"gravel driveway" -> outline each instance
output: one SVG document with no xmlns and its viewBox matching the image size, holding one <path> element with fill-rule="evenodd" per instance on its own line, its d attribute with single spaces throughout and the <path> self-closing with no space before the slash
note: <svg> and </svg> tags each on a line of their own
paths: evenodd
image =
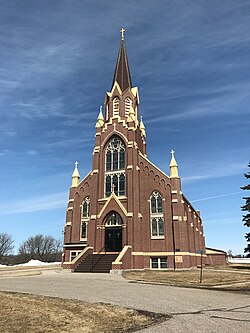
<svg viewBox="0 0 250 333">
<path fill-rule="evenodd" d="M 77 299 L 92 302 L 102 302 L 132 308 L 171 314 L 173 318 L 168 321 L 147 329 L 140 331 L 142 333 L 157 333 L 161 332 L 176 333 L 180 332 L 191 333 L 213 333 L 217 332 L 224 333 L 244 333 L 250 330 L 250 296 L 246 294 L 228 292 L 194 289 L 155 285 L 133 283 L 129 283 L 120 276 L 111 274 L 87 274 L 53 271 L 53 270 L 44 271 L 42 275 L 23 277 L 0 277 L 0 290 L 22 292 L 48 296 Z"/>
</svg>

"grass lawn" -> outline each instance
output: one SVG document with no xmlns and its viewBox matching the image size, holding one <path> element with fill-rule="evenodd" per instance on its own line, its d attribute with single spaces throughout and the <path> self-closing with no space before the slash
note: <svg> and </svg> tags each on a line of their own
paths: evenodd
<svg viewBox="0 0 250 333">
<path fill-rule="evenodd" d="M 123 275 L 126 279 L 137 281 L 142 281 L 156 283 L 161 283 L 169 285 L 188 287 L 190 286 L 197 287 L 222 287 L 222 285 L 226 285 L 237 284 L 229 287 L 231 288 L 229 289 L 250 290 L 250 273 L 246 272 L 238 271 L 232 272 L 228 271 L 207 269 L 203 269 L 203 276 L 202 283 L 199 283 L 200 274 L 200 270 L 171 271 L 154 271 L 150 270 L 140 271 L 136 271 L 124 272 Z"/>
<path fill-rule="evenodd" d="M 73 333 L 105 333 L 132 332 L 148 326 L 160 321 L 168 319 L 168 316 L 140 312 L 130 309 L 126 309 L 104 304 L 93 304 L 74 300 L 70 300 L 25 294 L 4 292 L 0 292 L 0 332 L 9 333 L 62 333 L 66 332 Z"/>
</svg>

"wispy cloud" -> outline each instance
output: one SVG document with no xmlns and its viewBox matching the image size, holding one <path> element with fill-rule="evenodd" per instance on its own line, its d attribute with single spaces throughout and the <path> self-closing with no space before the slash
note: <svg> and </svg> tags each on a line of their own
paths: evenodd
<svg viewBox="0 0 250 333">
<path fill-rule="evenodd" d="M 59 193 L 58 193 L 36 197 L 28 198 L 23 200 L 15 201 L 15 205 L 7 203 L 3 204 L 0 205 L 0 215 L 9 215 L 26 213 L 30 213 L 40 211 L 44 211 L 56 209 L 61 208 L 65 208 L 67 204 L 68 192 L 61 192 Z"/>
<path fill-rule="evenodd" d="M 82 147 L 92 144 L 93 146 L 94 141 L 95 140 L 91 137 L 87 138 L 67 138 L 53 142 L 47 142 L 42 144 L 43 147 L 51 148 L 56 147 L 66 147 L 70 146 L 72 147 L 77 144 L 78 145 L 79 145 Z"/>
<path fill-rule="evenodd" d="M 164 121 L 181 121 L 195 118 L 195 119 L 203 117 L 220 116 L 224 114 L 236 113 L 245 113 L 249 111 L 246 107 L 238 108 L 245 101 L 249 100 L 249 93 L 250 85 L 246 82 L 242 82 L 239 84 L 229 85 L 222 88 L 220 87 L 216 90 L 207 91 L 206 94 L 203 90 L 185 95 L 175 95 L 162 97 L 166 100 L 179 100 L 179 110 L 176 112 L 169 112 L 166 114 L 154 115 L 154 117 L 146 119 L 151 123 L 156 123 Z M 150 115 L 149 111 L 146 112 Z"/>
<path fill-rule="evenodd" d="M 215 182 L 209 182 L 213 178 L 242 174 L 249 154 L 242 154 L 242 147 L 247 147 L 247 117 L 249 110 L 250 73 L 249 56 L 250 4 L 246 1 L 213 1 L 216 6 L 205 0 L 189 1 L 161 1 L 159 7 L 154 1 L 144 0 L 120 2 L 74 0 L 74 7 L 69 0 L 53 1 L 48 0 L 23 2 L 15 1 L 0 1 L 0 104 L 1 116 L 0 131 L 2 135 L 0 154 L 3 175 L 12 168 L 13 179 L 2 179 L 2 187 L 11 189 L 27 185 L 27 170 L 42 177 L 49 173 L 53 182 L 53 188 L 63 189 L 62 180 L 67 178 L 67 186 L 76 158 L 86 170 L 91 164 L 91 146 L 94 141 L 94 128 L 99 106 L 104 100 L 105 92 L 110 88 L 120 40 L 120 27 L 126 22 L 126 44 L 133 84 L 139 87 L 141 100 L 140 109 L 148 126 L 148 151 L 160 152 L 155 159 L 156 166 L 163 158 L 162 152 L 173 146 L 178 153 L 177 159 L 184 156 L 188 162 L 180 163 L 180 174 L 186 173 L 182 179 L 186 182 L 203 181 L 202 186 L 210 185 L 210 193 L 218 193 Z M 14 214 L 8 220 L 10 226 L 16 224 L 18 214 L 66 207 L 68 193 L 58 193 L 37 197 L 39 183 L 32 185 L 29 198 L 11 205 L 6 202 L 6 193 L 2 193 L 0 214 Z M 228 192 L 233 193 L 241 184 L 227 184 Z M 43 185 L 43 191 L 51 192 L 51 180 Z M 206 199 L 213 207 L 213 201 L 198 194 L 199 186 L 196 193 L 197 199 Z M 68 175 L 57 176 L 59 169 Z M 97 23 L 101 21 L 106 30 L 101 29 Z M 231 157 L 225 158 L 226 151 Z M 222 155 L 214 156 L 214 151 Z M 34 155 L 34 163 L 29 162 Z M 150 148 L 152 141 L 156 146 Z M 223 133 L 216 133 L 221 128 Z M 162 165 L 166 165 L 165 157 Z M 214 208 L 209 211 L 217 212 Z"/>
<path fill-rule="evenodd" d="M 214 199 L 225 197 L 226 197 L 230 196 L 235 195 L 243 192 L 239 192 L 240 191 L 236 192 L 230 193 L 218 195 L 203 198 L 192 200 L 191 199 L 191 203 L 205 201 L 209 200 Z"/>
<path fill-rule="evenodd" d="M 3 156 L 4 156 L 10 152 L 9 149 L 2 149 L 4 150 L 0 151 L 0 157 Z"/>
<path fill-rule="evenodd" d="M 33 156 L 37 155 L 38 153 L 38 151 L 34 150 L 29 150 L 27 153 L 28 155 Z"/>
<path fill-rule="evenodd" d="M 15 131 L 5 131 L 3 134 L 10 137 L 13 137 L 17 135 L 17 132 Z"/>
<path fill-rule="evenodd" d="M 226 225 L 239 224 L 239 220 L 237 219 L 223 218 L 221 219 L 214 219 L 212 220 L 204 219 L 204 225 L 206 225 L 206 226 L 215 224 L 218 225 Z"/>
<path fill-rule="evenodd" d="M 220 162 L 216 163 L 216 165 L 211 163 L 207 162 L 205 166 L 200 165 L 199 168 L 195 168 L 196 173 L 193 175 L 185 176 L 181 179 L 185 182 L 197 181 L 202 180 L 216 178 L 226 177 L 235 175 L 243 172 L 247 164 L 247 162 L 231 162 L 226 163 L 224 160 L 224 163 Z"/>
</svg>

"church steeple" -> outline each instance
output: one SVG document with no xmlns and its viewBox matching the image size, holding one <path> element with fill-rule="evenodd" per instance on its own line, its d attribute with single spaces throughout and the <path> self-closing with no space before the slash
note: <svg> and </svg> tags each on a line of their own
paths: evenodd
<svg viewBox="0 0 250 333">
<path fill-rule="evenodd" d="M 122 92 L 123 92 L 128 88 L 132 88 L 132 83 L 129 68 L 128 62 L 125 45 L 124 38 L 124 34 L 125 30 L 123 27 L 121 30 L 122 35 L 120 47 L 117 60 L 114 76 L 112 85 L 111 89 L 111 91 L 116 81 L 118 83 L 120 87 Z"/>
<path fill-rule="evenodd" d="M 135 141 L 139 150 L 146 156 L 146 141 L 145 143 L 146 134 L 145 127 L 142 121 L 139 120 L 139 96 L 138 87 L 132 87 L 132 85 L 124 39 L 124 33 L 125 29 L 121 28 L 121 34 L 122 32 L 120 48 L 118 54 L 111 91 L 106 93 L 104 104 L 104 118 L 100 114 L 96 125 L 97 137 L 101 136 L 108 128 L 110 124 L 113 128 L 113 131 L 124 133 L 123 131 L 127 132 L 128 141 Z"/>
</svg>

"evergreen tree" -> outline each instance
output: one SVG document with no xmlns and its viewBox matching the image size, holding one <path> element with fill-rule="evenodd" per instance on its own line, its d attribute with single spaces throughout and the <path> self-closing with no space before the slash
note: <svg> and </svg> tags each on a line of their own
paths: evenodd
<svg viewBox="0 0 250 333">
<path fill-rule="evenodd" d="M 243 221 L 245 226 L 250 227 L 250 198 L 249 196 L 247 197 L 243 197 L 244 201 L 245 199 L 245 204 L 241 207 L 242 211 L 247 212 L 244 216 L 243 214 L 242 222 Z M 247 253 L 247 256 L 250 257 L 250 233 L 247 233 L 245 237 L 248 243 L 246 248 L 244 250 L 245 253 Z M 241 189 L 246 190 L 250 190 L 250 182 L 248 185 L 241 187 Z M 250 172 L 246 173 L 243 175 L 248 179 L 250 179 Z M 248 167 L 250 167 L 250 163 L 249 162 Z"/>
</svg>

